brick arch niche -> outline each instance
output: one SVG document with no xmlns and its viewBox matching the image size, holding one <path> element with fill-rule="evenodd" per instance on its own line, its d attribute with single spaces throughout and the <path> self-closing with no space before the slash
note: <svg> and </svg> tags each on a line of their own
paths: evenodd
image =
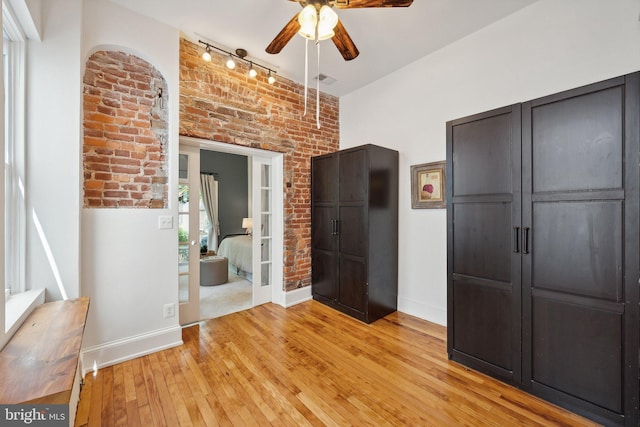
<svg viewBox="0 0 640 427">
<path fill-rule="evenodd" d="M 119 51 L 105 51 L 96 51 L 87 61 L 83 82 L 83 172 L 84 208 L 164 208 L 167 204 L 166 178 L 167 174 L 168 120 L 168 93 L 166 80 L 154 66 L 139 57 Z"/>
</svg>

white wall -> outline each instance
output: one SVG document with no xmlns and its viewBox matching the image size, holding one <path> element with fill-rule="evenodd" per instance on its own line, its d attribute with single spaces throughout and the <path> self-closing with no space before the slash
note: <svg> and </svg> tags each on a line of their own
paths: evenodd
<svg viewBox="0 0 640 427">
<path fill-rule="evenodd" d="M 158 230 L 159 215 L 172 215 L 177 223 L 177 205 L 171 200 L 169 209 L 82 209 L 81 253 L 82 273 L 82 294 L 92 298 L 84 341 L 83 369 L 90 369 L 94 360 L 100 366 L 181 343 L 181 330 L 178 324 L 177 307 L 178 302 L 177 229 Z M 179 31 L 104 0 L 84 1 L 82 44 L 82 64 L 95 51 L 104 49 L 121 50 L 146 60 L 158 69 L 167 81 L 169 88 L 167 103 L 169 110 L 169 194 L 177 194 L 178 106 L 179 91 L 178 87 Z M 176 303 L 176 316 L 168 319 L 163 318 L 163 306 L 168 303 Z"/>
<path fill-rule="evenodd" d="M 4 292 L 0 298 L 0 348 L 1 350 L 9 339 L 5 333 L 5 302 Z M 0 164 L 5 164 L 5 134 L 4 123 L 5 109 L 4 102 L 0 102 L 0 141 L 2 141 L 0 153 Z M 0 277 L 5 278 L 5 244 L 0 245 Z M 0 241 L 5 241 L 5 209 L 0 209 Z M 5 196 L 5 172 L 0 175 L 0 199 L 4 204 Z M 4 100 L 4 84 L 0 86 L 0 99 Z M 0 77 L 4 82 L 4 66 L 0 70 Z M 3 41 L 0 39 L 0 49 L 3 45 Z M 2 18 L 0 14 L 0 25 L 2 22 Z"/>
<path fill-rule="evenodd" d="M 59 0 L 42 4 L 41 29 L 42 41 L 29 41 L 27 48 L 27 62 L 26 163 L 27 175 L 25 181 L 26 213 L 27 227 L 26 282 L 28 290 L 46 287 L 48 300 L 61 299 L 65 294 L 71 298 L 80 296 L 79 278 L 80 274 L 79 254 L 80 170 L 80 95 L 81 69 L 80 46 L 82 0 Z"/>
<path fill-rule="evenodd" d="M 410 203 L 410 165 L 445 160 L 445 121 L 524 101 L 635 71 L 640 70 L 640 2 L 632 0 L 542 0 L 394 73 L 340 99 L 341 149 L 371 142 L 400 151 L 399 310 L 441 324 L 446 324 L 446 210 L 412 210 Z M 427 30 L 420 35 L 429 37 Z"/>
</svg>

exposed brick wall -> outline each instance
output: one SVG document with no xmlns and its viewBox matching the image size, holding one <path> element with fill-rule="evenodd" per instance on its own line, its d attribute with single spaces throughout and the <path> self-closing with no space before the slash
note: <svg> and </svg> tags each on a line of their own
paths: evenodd
<svg viewBox="0 0 640 427">
<path fill-rule="evenodd" d="M 284 281 L 286 290 L 297 288 L 299 280 L 305 286 L 310 284 L 311 269 L 310 236 L 310 157 L 339 150 L 339 98 L 322 93 L 320 99 L 320 114 L 321 128 L 317 129 L 315 119 L 315 91 L 310 89 L 307 115 L 303 118 L 304 104 L 304 86 L 278 76 L 275 85 L 269 85 L 262 71 L 255 80 L 247 75 L 247 66 L 239 63 L 234 70 L 226 69 L 224 57 L 211 51 L 213 59 L 209 64 L 200 59 L 203 51 L 200 46 L 183 39 L 180 46 L 180 134 L 211 140 L 284 153 Z"/>
<path fill-rule="evenodd" d="M 167 109 L 167 84 L 162 75 L 149 63 L 135 56 L 117 51 L 98 51 L 87 60 L 84 78 L 83 103 L 84 117 L 83 123 L 84 137 L 83 147 L 84 193 L 84 207 L 108 208 L 123 207 L 131 208 L 162 207 L 166 205 L 167 195 L 151 204 L 151 185 L 152 177 L 166 175 L 166 161 L 168 134 Z"/>
</svg>

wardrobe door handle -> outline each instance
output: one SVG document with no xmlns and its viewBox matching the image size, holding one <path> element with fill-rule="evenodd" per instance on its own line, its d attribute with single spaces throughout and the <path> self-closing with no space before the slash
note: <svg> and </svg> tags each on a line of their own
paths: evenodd
<svg viewBox="0 0 640 427">
<path fill-rule="evenodd" d="M 524 247 L 523 250 L 523 254 L 529 254 L 529 227 L 524 227 L 523 230 L 524 235 L 523 239 L 523 243 Z"/>
<path fill-rule="evenodd" d="M 513 229 L 514 231 L 514 235 L 513 233 L 514 238 L 514 242 L 513 243 L 514 247 L 513 251 L 514 253 L 518 253 L 520 252 L 519 243 L 519 239 L 520 227 L 514 227 Z"/>
<path fill-rule="evenodd" d="M 331 219 L 333 220 L 331 220 L 332 225 L 332 229 L 331 233 L 332 235 L 336 235 L 336 220 Z"/>
<path fill-rule="evenodd" d="M 339 235 L 340 233 L 340 222 L 339 220 L 335 220 L 336 224 L 336 235 Z"/>
</svg>

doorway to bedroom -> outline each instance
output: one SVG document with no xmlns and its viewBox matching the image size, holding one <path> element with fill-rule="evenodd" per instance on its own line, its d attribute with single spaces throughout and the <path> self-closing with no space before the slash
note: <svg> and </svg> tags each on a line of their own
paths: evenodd
<svg viewBox="0 0 640 427">
<path fill-rule="evenodd" d="M 200 150 L 200 172 L 201 176 L 199 225 L 201 254 L 200 265 L 200 319 L 214 318 L 250 308 L 252 304 L 252 228 L 249 220 L 251 203 L 250 166 L 251 157 L 244 155 L 206 150 Z"/>
<path fill-rule="evenodd" d="M 181 137 L 178 193 L 179 281 L 180 321 L 183 325 L 247 309 L 272 300 L 272 283 L 282 282 L 282 189 L 274 188 L 273 183 L 282 181 L 282 159 L 261 150 Z"/>
</svg>

